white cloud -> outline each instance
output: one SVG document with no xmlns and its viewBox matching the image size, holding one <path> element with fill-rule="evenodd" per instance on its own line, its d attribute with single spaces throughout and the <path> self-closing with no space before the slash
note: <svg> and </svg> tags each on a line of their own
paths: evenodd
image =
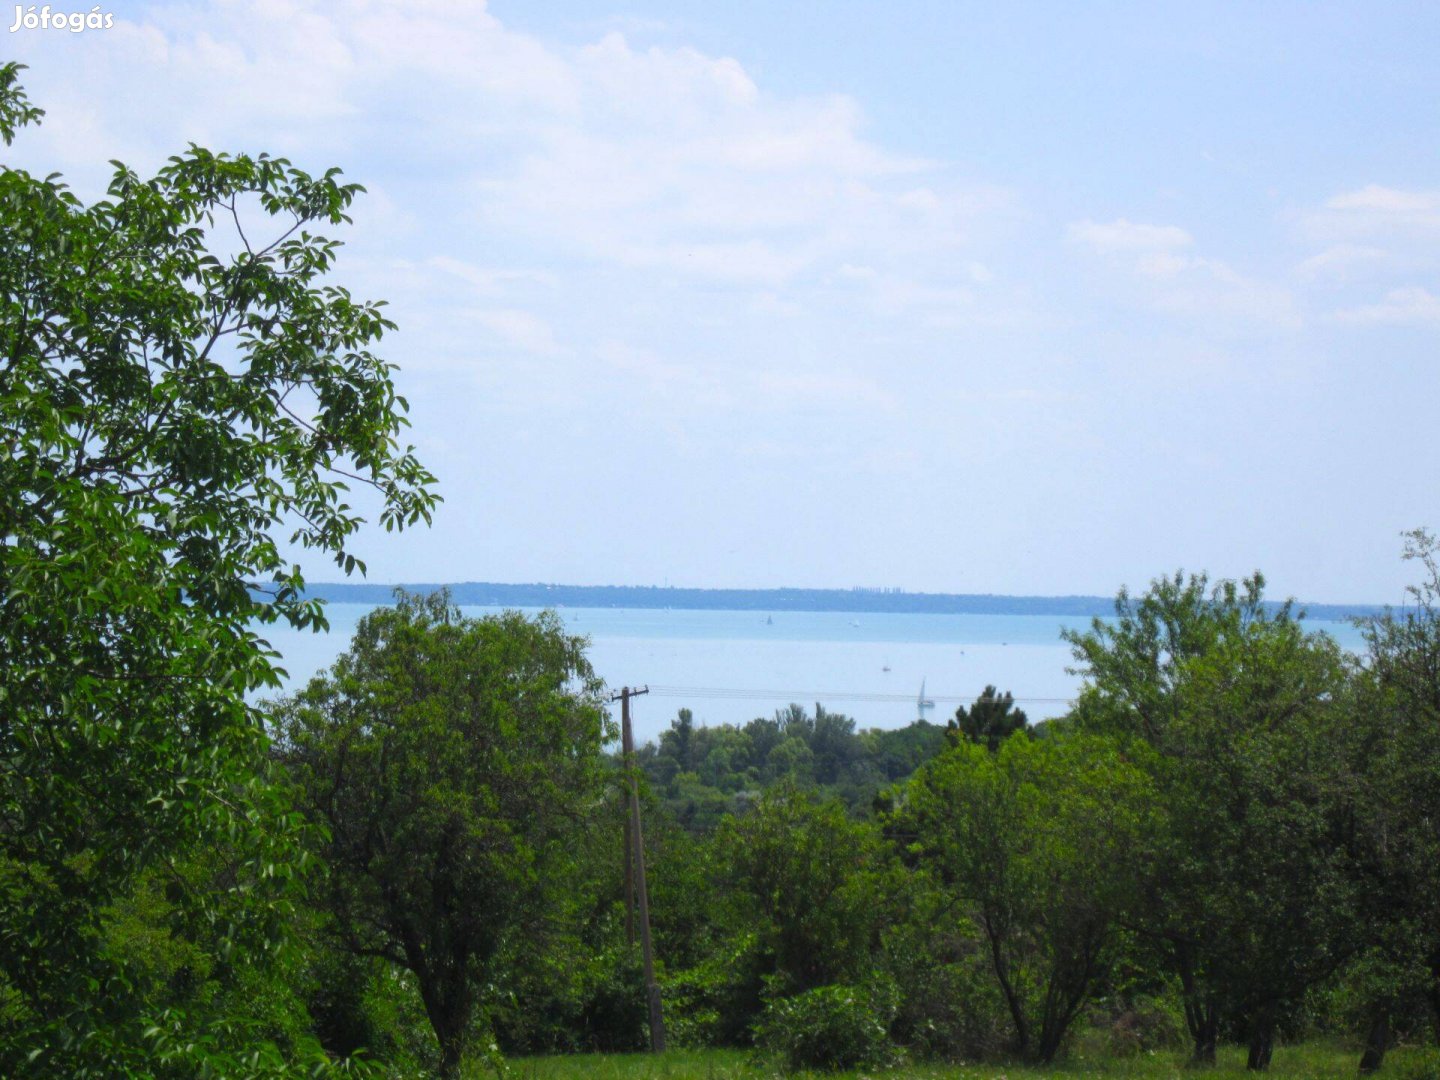
<svg viewBox="0 0 1440 1080">
<path fill-rule="evenodd" d="M 1285 287 L 1239 272 L 1222 259 L 1193 253 L 1194 238 L 1187 230 L 1175 225 L 1143 224 L 1121 219 L 1107 223 L 1079 221 L 1067 226 L 1066 239 L 1102 258 L 1110 270 L 1107 285 L 1129 303 L 1189 319 L 1213 320 L 1211 329 L 1263 326 L 1287 329 L 1297 328 L 1302 322 L 1293 296 Z"/>
<path fill-rule="evenodd" d="M 1403 250 L 1417 243 L 1433 244 L 1440 227 L 1440 190 L 1407 190 L 1371 184 L 1360 189 L 1338 194 L 1328 199 L 1322 207 L 1303 216 L 1301 223 L 1305 233 L 1314 240 L 1327 245 L 1368 245 L 1383 244 L 1387 250 Z"/>
<path fill-rule="evenodd" d="M 1297 218 L 1301 236 L 1320 249 L 1299 262 L 1294 271 L 1298 283 L 1327 292 L 1323 304 L 1340 322 L 1377 324 L 1431 320 L 1429 293 L 1413 284 L 1417 279 L 1430 279 L 1440 268 L 1437 245 L 1440 241 L 1440 190 L 1404 189 L 1373 183 L 1358 189 L 1336 194 Z M 1372 299 L 1386 289 L 1380 303 Z"/>
<path fill-rule="evenodd" d="M 1412 286 L 1390 290 L 1380 303 L 1343 310 L 1337 313 L 1335 317 L 1339 321 L 1356 324 L 1433 323 L 1440 322 L 1440 296 L 1433 293 L 1422 287 Z"/>
<path fill-rule="evenodd" d="M 504 268 L 477 265 L 446 255 L 436 255 L 426 260 L 427 265 L 468 283 L 479 293 L 486 295 L 495 295 L 504 291 L 506 286 L 521 283 L 536 283 L 552 287 L 558 283 L 555 275 L 545 271 Z"/>
<path fill-rule="evenodd" d="M 1371 184 L 1356 191 L 1336 195 L 1327 201 L 1327 207 L 1333 210 L 1367 212 L 1408 217 L 1420 217 L 1432 223 L 1440 223 L 1440 191 L 1408 191 Z"/>
<path fill-rule="evenodd" d="M 436 0 L 233 0 L 202 9 L 174 6 L 142 8 L 121 20 L 83 67 L 70 62 L 64 83 L 32 87 L 59 120 L 47 148 L 73 170 L 113 155 L 151 167 L 186 142 L 277 151 L 313 168 L 339 159 L 360 179 L 409 194 L 412 219 L 432 223 L 448 213 L 470 215 L 464 226 L 521 247 L 540 244 L 545 265 L 584 260 L 777 294 L 804 280 L 812 290 L 841 261 L 904 274 L 924 288 L 950 288 L 954 264 L 986 266 L 989 245 L 1015 215 L 1014 196 L 995 185 L 955 182 L 938 163 L 885 148 L 865 136 L 863 110 L 848 96 L 783 97 L 765 92 L 741 62 L 688 47 L 638 47 L 617 31 L 581 47 L 559 46 L 510 29 L 479 3 L 462 7 Z M 501 280 L 436 263 L 490 292 Z M 38 72 L 59 62 L 53 55 L 29 58 Z M 441 248 L 441 257 L 470 262 L 470 252 Z M 424 213 L 413 210 L 416 186 L 426 191 Z M 20 44 L 46 55 L 56 47 L 32 40 Z"/>
<path fill-rule="evenodd" d="M 1135 223 L 1123 219 L 1103 224 L 1087 220 L 1071 223 L 1066 230 L 1067 238 L 1074 243 L 1085 245 L 1102 254 L 1168 251 L 1190 246 L 1194 240 L 1188 232 L 1178 226 Z"/>
<path fill-rule="evenodd" d="M 653 266 L 693 276 L 774 287 L 841 259 L 853 262 L 963 244 L 1002 212 L 1007 195 L 988 188 L 913 188 L 915 174 L 940 172 L 928 163 L 889 153 L 861 138 L 859 109 L 845 97 L 775 101 L 760 93 L 734 60 L 711 60 L 691 51 L 633 50 L 617 35 L 612 35 L 583 54 L 575 70 L 585 88 L 586 109 L 519 134 L 526 149 L 515 159 L 477 177 L 478 202 L 487 221 L 499 228 L 519 228 L 597 259 L 633 266 Z"/>
<path fill-rule="evenodd" d="M 1313 280 L 1326 279 L 1345 280 L 1366 271 L 1375 269 L 1387 262 L 1390 258 L 1385 249 L 1373 246 L 1350 244 L 1338 244 L 1326 248 L 1320 252 L 1305 259 L 1296 266 L 1295 271 L 1300 278 Z"/>
</svg>

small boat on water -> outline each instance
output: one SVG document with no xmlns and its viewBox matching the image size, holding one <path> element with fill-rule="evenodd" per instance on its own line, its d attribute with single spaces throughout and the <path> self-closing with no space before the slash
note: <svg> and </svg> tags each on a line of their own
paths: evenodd
<svg viewBox="0 0 1440 1080">
<path fill-rule="evenodd" d="M 922 683 L 917 701 L 917 718 L 921 721 L 925 721 L 927 711 L 934 708 L 935 705 L 934 700 L 926 697 L 925 681 L 922 677 Z"/>
</svg>

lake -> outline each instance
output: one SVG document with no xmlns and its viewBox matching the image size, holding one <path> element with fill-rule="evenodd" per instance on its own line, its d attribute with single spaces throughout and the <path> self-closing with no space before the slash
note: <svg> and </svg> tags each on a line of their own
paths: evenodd
<svg viewBox="0 0 1440 1080">
<path fill-rule="evenodd" d="M 812 709 L 816 702 L 855 718 L 859 727 L 900 727 L 915 719 L 922 682 L 931 721 L 942 722 L 981 692 L 987 683 L 1012 693 L 1032 721 L 1063 714 L 1079 688 L 1079 677 L 1066 673 L 1073 656 L 1059 636 L 1062 628 L 1087 629 L 1091 620 L 1082 617 L 974 614 L 874 614 L 601 608 L 559 608 L 569 631 L 589 637 L 591 663 L 610 688 L 650 686 L 650 694 L 632 700 L 632 716 L 638 742 L 656 738 L 684 706 L 703 724 L 742 723 L 795 702 Z M 374 605 L 332 602 L 326 606 L 332 629 L 326 635 L 271 626 L 266 636 L 282 656 L 293 689 L 327 666 L 347 645 L 358 622 Z M 1306 619 L 1307 629 L 1327 632 L 1348 649 L 1359 650 L 1363 641 L 1350 623 Z M 466 606 L 460 610 L 472 617 L 497 612 L 499 608 Z"/>
</svg>

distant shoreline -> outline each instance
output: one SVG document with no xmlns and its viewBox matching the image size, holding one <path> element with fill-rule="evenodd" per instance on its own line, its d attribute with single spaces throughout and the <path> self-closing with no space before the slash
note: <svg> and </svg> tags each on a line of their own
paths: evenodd
<svg viewBox="0 0 1440 1080">
<path fill-rule="evenodd" d="M 643 586 L 591 586 L 534 583 L 520 584 L 465 582 L 444 586 L 432 583 L 396 585 L 337 583 L 309 583 L 305 595 L 337 603 L 385 604 L 392 600 L 395 588 L 425 594 L 447 586 L 455 603 L 468 606 L 526 607 L 573 607 L 752 611 L 775 612 L 788 611 L 917 614 L 1047 615 L 1089 617 L 1114 615 L 1114 597 L 1084 596 L 1024 596 L 906 592 L 898 590 L 783 588 L 773 589 L 716 589 Z M 1385 610 L 1382 605 L 1297 604 L 1295 608 L 1315 620 L 1338 621 L 1377 614 Z"/>
</svg>

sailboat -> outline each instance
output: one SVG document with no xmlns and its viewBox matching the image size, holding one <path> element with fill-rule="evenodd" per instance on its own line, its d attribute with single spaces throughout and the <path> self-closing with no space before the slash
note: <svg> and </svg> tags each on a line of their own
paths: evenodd
<svg viewBox="0 0 1440 1080">
<path fill-rule="evenodd" d="M 922 682 L 917 701 L 917 712 L 919 721 L 925 721 L 927 710 L 933 709 L 935 704 L 933 700 L 926 697 L 925 681 L 922 677 Z"/>
</svg>

